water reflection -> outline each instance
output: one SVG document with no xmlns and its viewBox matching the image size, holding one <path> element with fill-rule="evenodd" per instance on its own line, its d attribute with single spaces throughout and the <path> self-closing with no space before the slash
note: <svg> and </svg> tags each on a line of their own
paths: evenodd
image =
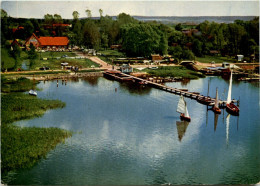
<svg viewBox="0 0 260 186">
<path fill-rule="evenodd" d="M 184 79 L 181 81 L 181 85 L 184 86 L 188 85 L 189 84 L 191 80 L 189 79 Z"/>
<path fill-rule="evenodd" d="M 230 118 L 230 114 L 228 114 L 226 118 L 226 144 L 228 147 L 229 139 L 229 132 Z"/>
<path fill-rule="evenodd" d="M 99 77 L 82 77 L 81 79 L 89 84 L 93 86 L 97 86 L 98 84 Z"/>
<path fill-rule="evenodd" d="M 217 127 L 219 114 L 215 113 L 214 114 L 214 132 L 215 132 Z"/>
<path fill-rule="evenodd" d="M 126 83 L 120 83 L 119 86 L 121 88 L 124 90 L 125 90 L 131 94 L 140 95 L 148 95 L 151 91 L 152 88 L 148 86 L 142 85 L 140 85 L 136 83 L 128 83 L 124 82 Z"/>
<path fill-rule="evenodd" d="M 188 126 L 190 122 L 186 121 L 176 121 L 177 130 L 178 134 L 178 138 L 180 142 L 181 141 L 186 132 Z"/>
</svg>

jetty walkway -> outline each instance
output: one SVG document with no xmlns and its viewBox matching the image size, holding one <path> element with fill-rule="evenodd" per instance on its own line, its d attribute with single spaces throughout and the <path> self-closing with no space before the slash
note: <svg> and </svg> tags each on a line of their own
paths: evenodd
<svg viewBox="0 0 260 186">
<path fill-rule="evenodd" d="M 179 89 L 167 86 L 154 82 L 140 78 L 114 70 L 109 70 L 103 72 L 104 77 L 108 77 L 106 78 L 117 80 L 121 82 L 131 82 L 138 83 L 144 85 L 150 86 L 167 92 L 179 95 L 183 95 L 183 96 L 188 98 L 197 100 L 199 103 L 207 105 L 214 105 L 215 101 L 215 98 L 212 98 L 208 96 L 204 96 L 197 92 L 189 92 L 188 89 Z M 226 106 L 226 101 L 220 100 L 219 101 L 219 106 L 223 108 Z M 238 102 L 235 100 L 233 100 L 233 102 Z"/>
</svg>

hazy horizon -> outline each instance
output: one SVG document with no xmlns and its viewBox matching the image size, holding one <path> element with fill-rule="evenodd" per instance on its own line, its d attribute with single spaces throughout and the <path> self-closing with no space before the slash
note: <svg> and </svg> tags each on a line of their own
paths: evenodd
<svg viewBox="0 0 260 186">
<path fill-rule="evenodd" d="M 44 17 L 45 14 L 59 14 L 65 19 L 72 19 L 72 11 L 79 11 L 79 18 L 87 17 L 85 10 L 87 9 L 91 10 L 92 17 L 100 17 L 99 13 L 99 9 L 103 9 L 103 15 L 116 16 L 123 12 L 132 16 L 155 17 L 201 17 L 232 16 L 236 17 L 255 16 L 259 16 L 259 1 L 192 1 L 153 1 L 99 1 L 54 1 L 56 2 L 48 1 L 16 1 L 1 1 L 1 8 L 7 12 L 9 16 L 16 18 L 35 18 L 39 19 Z"/>
</svg>

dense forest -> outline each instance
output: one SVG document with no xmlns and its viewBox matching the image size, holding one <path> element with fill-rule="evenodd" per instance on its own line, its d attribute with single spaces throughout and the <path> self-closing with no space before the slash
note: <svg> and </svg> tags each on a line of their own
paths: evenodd
<svg viewBox="0 0 260 186">
<path fill-rule="evenodd" d="M 34 33 L 39 36 L 68 36 L 71 46 L 77 46 L 85 48 L 93 48 L 97 50 L 106 50 L 112 45 L 118 45 L 122 46 L 121 50 L 128 56 L 136 56 L 148 57 L 153 53 L 164 55 L 168 54 L 173 56 L 176 59 L 194 59 L 195 56 L 199 57 L 216 53 L 223 56 L 235 56 L 238 54 L 242 54 L 250 60 L 254 55 L 257 61 L 259 58 L 259 17 L 255 17 L 253 20 L 247 21 L 237 20 L 233 23 L 220 23 L 205 21 L 199 24 L 190 26 L 182 24 L 168 25 L 153 21 L 146 22 L 137 20 L 127 14 L 123 13 L 119 14 L 115 19 L 107 15 L 103 17 L 103 10 L 99 8 L 100 18 L 96 19 L 92 18 L 91 10 L 86 10 L 86 18 L 80 19 L 77 11 L 72 12 L 72 19 L 63 19 L 59 14 L 49 15 L 51 14 L 44 15 L 43 19 L 36 19 L 14 18 L 10 17 L 7 12 L 1 9 L 1 38 L 2 48 L 8 45 L 7 40 L 19 39 L 21 43 Z M 48 26 L 56 23 L 72 24 L 72 27 L 59 27 L 53 28 Z M 14 52 L 10 54 L 15 58 L 18 52 Z M 24 28 L 19 31 L 18 27 Z M 15 32 L 11 31 L 16 28 Z"/>
</svg>

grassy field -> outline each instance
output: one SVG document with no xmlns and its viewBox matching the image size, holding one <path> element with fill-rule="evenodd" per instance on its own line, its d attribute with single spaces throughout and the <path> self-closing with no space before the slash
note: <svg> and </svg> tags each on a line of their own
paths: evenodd
<svg viewBox="0 0 260 186">
<path fill-rule="evenodd" d="M 157 69 L 146 69 L 142 70 L 153 76 L 162 77 L 180 77 L 190 79 L 197 79 L 202 77 L 206 77 L 203 74 L 190 70 L 182 66 L 178 66 L 174 67 L 160 67 Z"/>
<path fill-rule="evenodd" d="M 17 80 L 9 80 L 2 76 L 1 86 L 2 85 L 1 102 L 1 170 L 3 175 L 12 170 L 16 170 L 22 168 L 27 168 L 33 166 L 39 159 L 44 158 L 49 151 L 54 148 L 58 143 L 63 142 L 65 138 L 70 137 L 72 133 L 63 129 L 55 128 L 48 128 L 26 127 L 22 128 L 14 125 L 12 123 L 19 120 L 42 116 L 47 109 L 63 108 L 66 104 L 58 100 L 46 100 L 42 99 L 22 93 L 23 91 L 27 91 L 36 83 L 24 78 L 20 78 Z M 12 92 L 10 93 L 2 93 L 4 92 Z"/>
<path fill-rule="evenodd" d="M 75 57 L 76 55 L 75 53 L 71 52 L 53 52 L 47 51 L 49 52 L 38 52 L 38 55 L 42 58 L 50 58 L 54 57 L 52 58 L 62 57 L 63 55 L 67 55 L 69 57 Z"/>
<path fill-rule="evenodd" d="M 111 56 L 116 57 L 125 57 L 125 54 L 117 50 L 101 50 L 103 51 L 99 51 L 99 53 L 104 54 L 102 55 L 113 57 Z"/>
<path fill-rule="evenodd" d="M 30 66 L 28 70 L 39 70 L 40 67 L 48 67 L 52 70 L 62 69 L 61 68 L 61 63 L 66 62 L 67 62 L 69 66 L 77 66 L 83 68 L 91 68 L 92 66 L 97 67 L 100 65 L 95 63 L 89 59 L 75 59 L 61 58 L 61 56 L 66 55 L 69 57 L 75 57 L 76 55 L 75 53 L 71 52 L 47 52 L 39 53 L 38 51 L 38 55 L 36 59 L 32 60 L 28 59 L 28 57 L 27 53 L 23 51 L 21 54 L 21 61 L 27 61 L 27 65 L 29 65 Z M 43 60 L 43 58 L 47 58 L 49 60 Z M 21 63 L 19 63 L 20 68 L 21 67 Z M 57 57 L 59 58 L 61 59 L 57 59 Z"/>
<path fill-rule="evenodd" d="M 125 54 L 117 50 L 102 50 L 104 51 L 100 51 L 98 52 L 102 54 L 102 56 L 99 56 L 99 58 L 106 62 L 110 64 L 113 64 L 112 61 L 113 60 L 117 58 L 124 57 L 125 57 Z"/>
<path fill-rule="evenodd" d="M 202 63 L 211 63 L 213 61 L 216 63 L 230 62 L 234 63 L 232 62 L 236 62 L 236 59 L 231 58 L 227 57 L 217 56 L 207 56 L 203 57 L 196 57 L 196 61 L 198 61 Z"/>
</svg>

